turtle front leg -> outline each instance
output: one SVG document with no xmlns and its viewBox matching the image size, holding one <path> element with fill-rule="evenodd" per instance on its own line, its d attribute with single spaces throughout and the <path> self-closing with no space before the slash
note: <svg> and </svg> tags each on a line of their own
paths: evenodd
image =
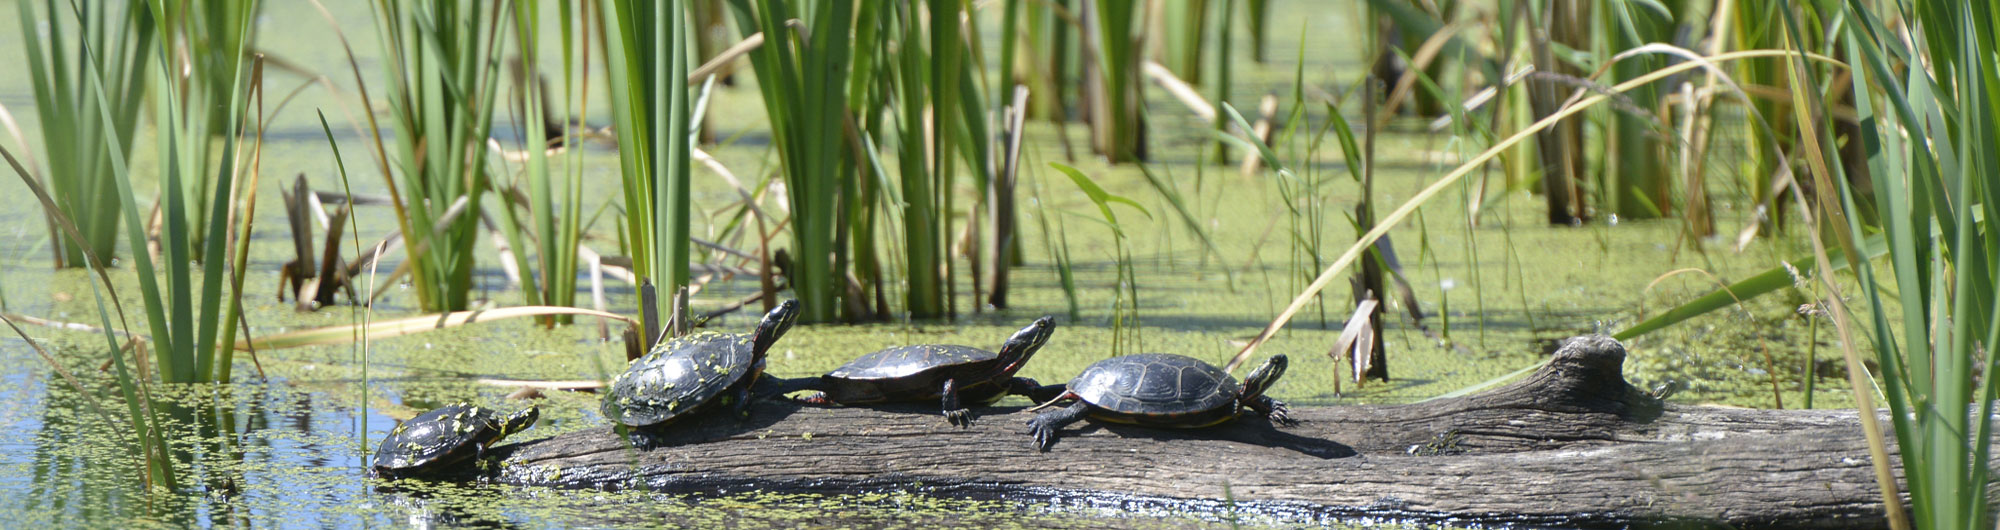
<svg viewBox="0 0 2000 530">
<path fill-rule="evenodd" d="M 1058 435 L 1058 430 L 1085 417 L 1089 410 L 1090 405 L 1078 399 L 1076 402 L 1066 407 L 1052 411 L 1039 414 L 1027 422 L 1034 438 L 1033 443 L 1037 450 L 1045 452 L 1051 447 Z M 1074 395 L 1065 395 L 1065 399 Z"/>
<path fill-rule="evenodd" d="M 941 390 L 942 413 L 952 425 L 968 428 L 971 424 L 970 410 L 962 407 L 955 386 L 955 379 L 947 379 L 943 384 Z"/>
<path fill-rule="evenodd" d="M 633 448 L 647 450 L 667 446 L 666 440 L 659 434 L 650 429 L 622 425 L 616 425 L 613 429 L 615 433 L 622 434 Z"/>
<path fill-rule="evenodd" d="M 1300 421 L 1290 415 L 1288 406 L 1283 402 L 1271 398 L 1267 396 L 1259 396 L 1248 402 L 1247 406 L 1274 423 L 1283 426 L 1296 426 Z"/>
<path fill-rule="evenodd" d="M 741 388 L 736 390 L 731 394 L 734 401 L 730 404 L 732 412 L 739 419 L 747 418 L 749 414 L 748 408 L 752 400 L 751 385 L 742 385 Z"/>
<path fill-rule="evenodd" d="M 484 443 L 475 444 L 475 452 L 474 457 L 475 465 L 481 475 L 485 475 L 491 473 L 491 467 L 487 457 L 488 444 Z"/>
</svg>

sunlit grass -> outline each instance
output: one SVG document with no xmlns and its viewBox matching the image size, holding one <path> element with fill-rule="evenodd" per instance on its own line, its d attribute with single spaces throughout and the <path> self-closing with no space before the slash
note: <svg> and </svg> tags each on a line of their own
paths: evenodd
<svg viewBox="0 0 2000 530">
<path fill-rule="evenodd" d="M 640 302 L 649 342 L 666 330 L 658 326 L 678 329 L 686 325 L 684 314 L 676 313 L 675 299 L 689 283 L 689 191 L 692 117 L 686 77 L 688 70 L 688 27 L 684 2 L 613 1 L 604 6 L 602 13 L 609 70 L 612 114 L 618 134 L 628 237 L 636 275 L 653 289 L 654 298 Z"/>
<path fill-rule="evenodd" d="M 932 71 L 941 67 L 929 55 L 942 37 L 932 39 L 922 19 L 929 14 L 913 4 L 904 8 L 887 10 L 895 22 L 894 30 L 903 43 L 931 43 L 931 46 L 903 46 L 898 49 L 890 66 L 897 84 L 895 94 L 898 183 L 900 191 L 906 287 L 906 310 L 915 318 L 943 317 L 947 311 L 944 287 L 948 279 L 943 271 L 947 257 L 948 207 L 941 204 L 950 181 L 948 175 L 938 173 L 953 169 L 948 162 L 955 154 L 929 141 L 941 127 L 926 124 L 934 119 L 948 120 L 950 114 L 937 98 L 950 96 L 931 84 L 936 77 Z M 945 77 L 955 83 L 957 77 Z"/>
<path fill-rule="evenodd" d="M 188 134 L 205 134 L 215 137 L 237 134 L 236 109 L 223 105 L 201 103 L 224 101 L 232 93 L 246 90 L 245 61 L 254 51 L 255 27 L 253 20 L 260 4 L 255 0 L 158 0 L 149 2 L 155 20 L 160 21 L 164 43 L 171 45 L 169 58 L 163 63 L 176 92 L 186 106 L 184 121 L 201 120 L 205 122 L 198 127 L 185 127 Z M 190 251 L 198 254 L 205 243 L 210 198 L 214 193 L 212 179 L 192 176 L 182 179 L 182 186 L 176 190 L 183 195 L 190 215 L 184 220 L 190 229 Z M 206 160 L 212 156 L 210 142 L 196 142 L 189 138 L 183 160 Z"/>
</svg>

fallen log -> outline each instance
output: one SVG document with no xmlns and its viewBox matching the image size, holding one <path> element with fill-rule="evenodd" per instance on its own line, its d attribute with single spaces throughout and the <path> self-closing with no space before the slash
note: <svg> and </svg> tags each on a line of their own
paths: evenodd
<svg viewBox="0 0 2000 530">
<path fill-rule="evenodd" d="M 1158 510 L 1262 512 L 1288 519 L 1378 518 L 1471 523 L 1617 527 L 1665 523 L 1700 527 L 1871 528 L 1883 526 L 1881 502 L 1855 412 L 1753 410 L 1664 404 L 1622 379 L 1623 346 L 1606 336 L 1572 338 L 1544 367 L 1521 381 L 1483 394 L 1404 405 L 1298 408 L 1301 425 L 1282 429 L 1258 418 L 1197 431 L 1173 431 L 1082 422 L 1069 429 L 1048 453 L 1033 450 L 1023 424 L 1031 415 L 1018 407 L 977 410 L 975 426 L 952 428 L 931 408 L 821 408 L 785 403 L 759 405 L 749 418 L 693 418 L 672 433 L 664 447 L 636 450 L 609 429 L 595 429 L 493 449 L 504 458 L 491 480 L 524 485 L 688 492 L 737 492 L 755 489 L 819 492 L 921 491 L 932 494 Z"/>
</svg>

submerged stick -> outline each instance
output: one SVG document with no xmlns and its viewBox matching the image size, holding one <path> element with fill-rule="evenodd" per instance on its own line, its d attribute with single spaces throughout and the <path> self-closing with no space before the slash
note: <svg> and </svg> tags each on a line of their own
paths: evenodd
<svg viewBox="0 0 2000 530">
<path fill-rule="evenodd" d="M 1171 70 L 1156 62 L 1148 60 L 1143 63 L 1143 72 L 1151 78 L 1177 100 L 1187 107 L 1194 114 L 1204 122 L 1213 123 L 1217 118 L 1216 110 L 1212 104 L 1192 87 L 1173 74 Z"/>
</svg>

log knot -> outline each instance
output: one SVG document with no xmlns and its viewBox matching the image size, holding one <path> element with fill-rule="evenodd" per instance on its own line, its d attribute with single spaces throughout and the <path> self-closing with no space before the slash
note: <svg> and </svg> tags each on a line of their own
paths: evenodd
<svg viewBox="0 0 2000 530">
<path fill-rule="evenodd" d="M 1627 353 L 1622 343 L 1611 337 L 1603 335 L 1582 335 L 1567 339 L 1554 355 L 1551 361 L 1543 370 L 1556 372 L 1557 377 L 1596 391 L 1618 388 L 1626 383 L 1622 376 L 1622 365 Z"/>
<path fill-rule="evenodd" d="M 1617 339 L 1603 335 L 1583 335 L 1567 339 L 1548 363 L 1530 377 L 1518 384 L 1516 391 L 1523 394 L 1538 408 L 1568 412 L 1612 412 L 1629 421 L 1645 422 L 1658 417 L 1663 408 L 1663 403 L 1630 384 L 1622 376 L 1622 366 L 1627 352 Z"/>
</svg>

